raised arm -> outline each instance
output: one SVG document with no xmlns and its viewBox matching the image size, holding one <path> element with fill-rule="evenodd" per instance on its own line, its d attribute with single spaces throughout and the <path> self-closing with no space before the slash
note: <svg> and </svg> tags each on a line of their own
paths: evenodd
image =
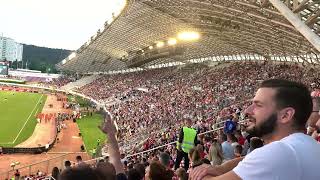
<svg viewBox="0 0 320 180">
<path fill-rule="evenodd" d="M 120 158 L 120 153 L 118 143 L 116 139 L 116 129 L 113 123 L 112 122 L 111 116 L 108 111 L 104 111 L 104 120 L 100 128 L 102 131 L 103 132 L 107 135 L 108 145 L 109 160 L 114 166 L 117 174 L 124 173 L 123 165 L 122 164 Z"/>
</svg>

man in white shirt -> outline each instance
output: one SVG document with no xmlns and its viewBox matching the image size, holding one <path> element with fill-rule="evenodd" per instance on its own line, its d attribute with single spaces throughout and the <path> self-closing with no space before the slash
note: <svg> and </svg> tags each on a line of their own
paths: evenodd
<svg viewBox="0 0 320 180">
<path fill-rule="evenodd" d="M 217 177 L 207 176 L 204 179 L 217 180 L 283 180 L 320 180 L 320 175 L 319 171 L 320 163 L 320 145 L 311 137 L 304 134 L 305 129 L 305 125 L 312 111 L 312 102 L 310 94 L 307 87 L 299 83 L 285 80 L 278 80 L 275 79 L 262 82 L 251 104 L 245 111 L 249 118 L 249 123 L 247 129 L 249 133 L 261 138 L 265 141 L 265 146 L 255 150 L 246 156 L 243 160 L 240 158 L 232 160 L 220 166 L 211 167 L 199 173 L 199 180 L 205 175 L 212 175 Z"/>
</svg>

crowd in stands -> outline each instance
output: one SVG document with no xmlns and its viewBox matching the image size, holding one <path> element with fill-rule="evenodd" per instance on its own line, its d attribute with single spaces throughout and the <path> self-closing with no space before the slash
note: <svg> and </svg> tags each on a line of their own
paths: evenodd
<svg viewBox="0 0 320 180">
<path fill-rule="evenodd" d="M 111 179 L 146 180 L 188 180 L 193 180 L 198 179 L 199 171 L 209 168 L 213 166 L 221 167 L 235 160 L 242 159 L 249 154 L 254 152 L 255 150 L 264 146 L 264 141 L 247 133 L 243 124 L 239 123 L 235 117 L 239 116 L 243 111 L 232 114 L 224 124 L 224 129 L 215 133 L 209 133 L 197 136 L 197 145 L 190 150 L 189 155 L 191 162 L 191 166 L 186 168 L 181 162 L 181 168 L 174 168 L 174 162 L 176 159 L 176 154 L 177 150 L 173 146 L 169 145 L 144 154 L 127 157 L 123 154 L 115 153 L 111 149 L 117 149 L 117 142 L 115 140 L 116 131 L 112 129 L 111 121 L 105 125 L 106 129 L 103 129 L 110 141 L 109 146 L 113 146 L 110 150 L 110 156 L 102 158 L 96 162 L 90 164 L 82 161 L 80 156 L 76 157 L 76 162 L 72 165 L 70 161 L 66 161 L 64 171 L 59 171 L 56 167 L 51 175 L 60 180 L 82 179 L 89 178 L 95 180 Z M 198 128 L 197 124 L 193 124 L 194 129 Z M 320 119 L 319 113 L 316 119 Z"/>
<path fill-rule="evenodd" d="M 109 156 L 92 164 L 86 164 L 78 156 L 77 163 L 72 165 L 68 160 L 64 171 L 55 169 L 54 176 L 61 180 L 80 179 L 85 175 L 89 179 L 157 179 L 161 180 L 178 179 L 196 179 L 196 168 L 214 165 L 221 165 L 235 159 L 239 159 L 251 153 L 264 145 L 263 140 L 246 133 L 243 121 L 246 119 L 244 111 L 251 104 L 247 101 L 252 98 L 260 82 L 266 79 L 278 78 L 302 82 L 314 89 L 319 88 L 320 73 L 312 69 L 307 70 L 297 64 L 274 64 L 270 62 L 239 62 L 212 67 L 197 65 L 182 67 L 173 67 L 125 74 L 109 75 L 104 75 L 93 82 L 78 89 L 81 93 L 100 101 L 113 102 L 108 108 L 117 124 L 118 132 L 113 134 L 117 136 L 121 155 L 111 151 Z M 142 154 L 127 156 L 131 154 L 151 149 L 177 140 L 180 129 L 183 125 L 185 119 L 192 119 L 194 128 L 200 134 L 197 138 L 198 144 L 189 151 L 192 166 L 185 167 L 174 169 L 174 163 L 177 156 L 176 144 L 171 144 Z M 203 133 L 218 128 L 222 129 L 213 132 L 202 134 Z M 314 135 L 316 129 L 309 133 L 317 138 L 319 134 Z M 112 133 L 106 133 L 112 143 Z M 120 166 L 116 161 L 117 158 L 121 160 Z M 114 130 L 106 129 L 110 132 Z"/>
<path fill-rule="evenodd" d="M 61 87 L 71 82 L 73 82 L 81 78 L 83 76 L 77 75 L 63 75 L 58 78 L 55 78 L 51 80 L 53 81 L 43 82 L 42 81 L 41 86 L 48 87 L 60 88 Z"/>
<path fill-rule="evenodd" d="M 169 142 L 176 140 L 177 131 L 181 124 L 181 120 L 187 116 L 195 120 L 198 126 L 203 128 L 203 130 L 211 130 L 213 123 L 227 120 L 229 114 L 238 112 L 245 107 L 245 101 L 251 98 L 258 83 L 264 79 L 273 78 L 280 78 L 301 81 L 306 84 L 310 84 L 316 82 L 319 76 L 319 72 L 312 70 L 307 71 L 302 67 L 296 64 L 273 64 L 269 62 L 240 62 L 214 67 L 210 67 L 202 65 L 194 65 L 181 68 L 174 67 L 124 74 L 110 75 L 106 75 L 79 89 L 80 92 L 97 100 L 109 102 L 113 99 L 115 103 L 107 109 L 114 114 L 120 129 L 120 145 L 126 153 L 131 150 L 134 152 L 145 150 Z M 143 142 L 139 141 L 142 137 Z"/>
</svg>

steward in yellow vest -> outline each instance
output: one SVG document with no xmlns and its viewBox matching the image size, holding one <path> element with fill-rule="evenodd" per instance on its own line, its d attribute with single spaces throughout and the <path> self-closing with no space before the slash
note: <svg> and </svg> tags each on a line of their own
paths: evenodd
<svg viewBox="0 0 320 180">
<path fill-rule="evenodd" d="M 177 157 L 175 163 L 175 170 L 180 167 L 180 164 L 183 158 L 184 158 L 184 167 L 186 171 L 189 167 L 189 159 L 188 154 L 191 149 L 196 145 L 197 141 L 197 132 L 195 129 L 191 128 L 192 124 L 192 120 L 187 118 L 185 122 L 187 124 L 182 128 L 180 132 L 179 139 L 177 142 Z"/>
</svg>

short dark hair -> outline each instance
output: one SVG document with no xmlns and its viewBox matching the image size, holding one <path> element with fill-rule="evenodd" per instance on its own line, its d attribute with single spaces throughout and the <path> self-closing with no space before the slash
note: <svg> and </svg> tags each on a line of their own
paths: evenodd
<svg viewBox="0 0 320 180">
<path fill-rule="evenodd" d="M 158 162 L 155 161 L 151 162 L 151 163 L 149 167 L 150 168 L 149 175 L 151 179 L 164 180 L 171 180 L 173 176 L 173 174 L 169 173 L 169 171 L 161 164 Z"/>
<path fill-rule="evenodd" d="M 68 159 L 67 162 L 66 160 L 64 164 L 65 166 L 66 167 L 70 167 L 71 165 L 71 163 Z"/>
<path fill-rule="evenodd" d="M 252 137 L 250 140 L 250 151 L 254 151 L 252 150 L 259 148 L 263 146 L 263 142 L 260 138 L 256 137 Z"/>
<path fill-rule="evenodd" d="M 64 180 L 71 180 L 75 179 L 80 180 L 88 180 L 86 179 L 95 180 L 99 180 L 103 178 L 100 178 L 99 174 L 94 171 L 93 169 L 88 166 L 82 166 L 80 167 L 72 168 L 64 170 L 61 174 L 59 178 L 59 179 Z"/>
<path fill-rule="evenodd" d="M 82 159 L 82 158 L 79 154 L 77 157 L 76 155 L 76 160 L 77 160 L 81 161 Z"/>
<path fill-rule="evenodd" d="M 165 166 L 168 166 L 170 163 L 170 155 L 165 152 L 161 152 L 163 153 L 160 153 L 159 157 L 160 161 L 161 164 Z"/>
<path fill-rule="evenodd" d="M 287 80 L 279 79 L 269 79 L 271 80 L 266 80 L 261 83 L 260 88 L 272 88 L 276 89 L 275 102 L 276 100 L 277 108 L 281 109 L 282 108 L 291 107 L 295 109 L 294 117 L 294 126 L 298 129 L 304 129 L 307 121 L 312 111 L 313 104 L 312 103 L 311 95 L 309 90 L 308 87 L 301 83 Z"/>
<path fill-rule="evenodd" d="M 129 170 L 128 173 L 128 180 L 139 180 L 143 179 L 143 177 L 139 171 L 137 169 L 133 168 Z"/>
<path fill-rule="evenodd" d="M 242 154 L 243 149 L 241 145 L 236 145 L 235 148 L 234 148 L 236 153 Z"/>
</svg>

